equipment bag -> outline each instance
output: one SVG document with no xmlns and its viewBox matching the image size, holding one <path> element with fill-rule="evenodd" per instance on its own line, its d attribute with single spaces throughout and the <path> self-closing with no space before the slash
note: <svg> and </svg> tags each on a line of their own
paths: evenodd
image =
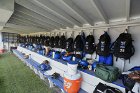
<svg viewBox="0 0 140 93">
<path fill-rule="evenodd" d="M 49 46 L 50 38 L 51 37 L 47 36 L 45 38 L 45 46 Z"/>
<path fill-rule="evenodd" d="M 54 53 L 53 56 L 54 59 L 60 59 L 61 55 L 59 54 L 62 54 L 58 51 L 54 51 L 56 52 L 52 52 Z"/>
<path fill-rule="evenodd" d="M 58 42 L 60 38 L 58 37 L 60 36 L 56 36 L 54 39 L 54 47 L 57 48 L 59 47 Z"/>
<path fill-rule="evenodd" d="M 71 61 L 73 56 L 71 55 L 67 56 L 62 56 L 62 59 L 65 61 Z"/>
<path fill-rule="evenodd" d="M 45 54 L 45 49 L 41 49 L 37 50 L 37 53 L 43 55 Z"/>
<path fill-rule="evenodd" d="M 74 41 L 73 47 L 74 51 L 82 51 L 84 47 L 83 39 L 82 35 L 77 35 Z"/>
<path fill-rule="evenodd" d="M 43 44 L 44 38 L 45 37 L 41 35 L 40 38 L 40 44 L 43 45 L 44 43 Z"/>
<path fill-rule="evenodd" d="M 116 62 L 118 58 L 122 58 L 126 60 L 129 59 L 130 59 L 130 57 L 134 55 L 135 50 L 133 45 L 132 42 L 133 41 L 130 33 L 121 33 L 114 43 L 112 47 L 113 49 L 113 53 L 116 58 Z"/>
<path fill-rule="evenodd" d="M 126 90 L 128 90 L 125 92 L 127 93 L 127 91 L 132 91 L 132 89 L 134 86 L 136 81 L 135 81 L 128 76 L 128 75 L 125 74 L 121 76 L 123 84 L 124 85 Z"/>
<path fill-rule="evenodd" d="M 95 75 L 99 78 L 107 82 L 113 82 L 117 80 L 120 74 L 119 71 L 120 70 L 116 67 L 110 66 L 106 66 L 99 64 L 96 66 L 95 73 Z"/>
<path fill-rule="evenodd" d="M 53 36 L 50 38 L 49 45 L 52 49 L 53 47 L 54 49 L 54 38 Z"/>
<path fill-rule="evenodd" d="M 69 52 L 73 52 L 73 37 L 72 39 L 71 37 L 67 39 L 66 42 L 66 51 Z"/>
<path fill-rule="evenodd" d="M 112 66 L 113 64 L 113 55 L 111 54 L 108 55 L 110 56 L 99 56 L 99 63 L 102 63 L 106 65 Z"/>
<path fill-rule="evenodd" d="M 62 35 L 59 40 L 58 43 L 58 48 L 60 48 L 65 49 L 66 43 L 66 39 L 64 35 Z"/>
<path fill-rule="evenodd" d="M 95 50 L 95 45 L 94 41 L 95 43 L 94 36 L 93 35 L 89 35 L 87 36 L 85 42 L 86 40 L 84 47 L 84 52 L 88 54 L 93 54 L 93 53 Z"/>
<path fill-rule="evenodd" d="M 106 31 L 104 34 L 100 36 L 99 43 L 97 45 L 96 50 L 96 54 L 98 54 L 100 56 L 108 56 L 110 53 L 110 47 L 111 41 L 110 37 Z"/>
<path fill-rule="evenodd" d="M 51 50 L 49 51 L 47 56 L 50 57 L 52 57 L 54 50 Z"/>
<path fill-rule="evenodd" d="M 45 42 L 46 36 L 43 35 L 42 40 L 42 45 L 45 45 Z"/>
<path fill-rule="evenodd" d="M 85 60 L 81 60 L 80 62 L 79 60 L 78 67 L 79 68 L 84 69 L 88 69 L 88 67 L 89 63 Z"/>
<path fill-rule="evenodd" d="M 119 90 L 119 89 L 108 86 L 102 83 L 99 83 L 96 87 L 93 93 L 121 93 L 123 92 Z"/>
</svg>

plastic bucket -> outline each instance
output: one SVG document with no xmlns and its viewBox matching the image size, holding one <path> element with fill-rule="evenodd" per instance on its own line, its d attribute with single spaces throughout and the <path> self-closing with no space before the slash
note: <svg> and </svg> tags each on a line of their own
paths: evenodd
<svg viewBox="0 0 140 93">
<path fill-rule="evenodd" d="M 73 75 L 77 74 L 77 69 L 78 63 L 73 61 L 69 62 L 68 61 L 67 67 L 68 65 L 68 74 Z"/>
</svg>

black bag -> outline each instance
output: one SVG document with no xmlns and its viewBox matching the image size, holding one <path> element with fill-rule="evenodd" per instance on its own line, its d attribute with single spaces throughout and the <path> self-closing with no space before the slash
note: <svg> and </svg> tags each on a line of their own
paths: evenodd
<svg viewBox="0 0 140 93">
<path fill-rule="evenodd" d="M 71 37 L 67 39 L 66 42 L 66 51 L 71 52 L 73 52 L 73 37 L 72 39 Z"/>
<path fill-rule="evenodd" d="M 37 39 L 37 43 L 35 44 L 40 44 L 40 37 L 38 36 L 35 38 Z"/>
<path fill-rule="evenodd" d="M 45 46 L 49 46 L 50 38 L 51 37 L 47 36 L 45 38 Z"/>
<path fill-rule="evenodd" d="M 99 83 L 96 87 L 93 93 L 122 93 L 119 89 L 111 87 L 101 83 Z"/>
<path fill-rule="evenodd" d="M 45 42 L 45 36 L 43 34 L 42 39 L 42 44 L 43 46 L 45 44 L 44 40 Z"/>
<path fill-rule="evenodd" d="M 29 43 L 29 36 L 27 34 L 26 39 L 26 43 Z"/>
<path fill-rule="evenodd" d="M 66 43 L 66 39 L 64 35 L 62 35 L 59 40 L 58 43 L 58 47 L 59 45 L 58 49 L 59 48 L 65 49 Z"/>
<path fill-rule="evenodd" d="M 34 37 L 35 39 L 34 43 L 37 44 L 37 36 Z"/>
<path fill-rule="evenodd" d="M 50 38 L 49 45 L 52 49 L 53 47 L 54 49 L 54 38 L 53 36 Z"/>
<path fill-rule="evenodd" d="M 84 47 L 83 39 L 81 35 L 77 35 L 74 41 L 73 46 L 74 51 L 82 51 Z"/>
<path fill-rule="evenodd" d="M 110 47 L 111 41 L 110 37 L 106 31 L 104 34 L 100 36 L 99 43 L 97 45 L 96 49 L 96 53 L 100 56 L 108 56 L 110 53 Z"/>
<path fill-rule="evenodd" d="M 114 43 L 112 47 L 113 47 L 112 50 L 113 48 L 113 53 L 116 58 L 117 61 L 118 58 L 122 58 L 126 60 L 131 58 L 130 57 L 134 55 L 135 50 L 133 45 L 132 42 L 133 41 L 131 35 L 132 34 L 126 33 L 121 33 Z"/>
<path fill-rule="evenodd" d="M 126 90 L 131 91 L 132 91 L 133 86 L 134 88 L 135 82 L 135 81 L 129 77 L 127 76 L 129 75 L 124 75 L 126 74 L 122 75 L 122 80 L 124 87 L 125 85 Z M 125 92 L 127 93 L 127 91 Z"/>
<path fill-rule="evenodd" d="M 94 36 L 92 35 L 88 35 L 86 38 L 86 42 L 84 46 L 84 52 L 90 54 L 92 54 L 95 50 L 95 45 L 94 41 L 95 43 Z"/>
<path fill-rule="evenodd" d="M 42 40 L 42 44 L 45 45 L 45 40 L 46 38 L 43 34 Z"/>
<path fill-rule="evenodd" d="M 60 38 L 58 37 L 60 36 L 56 36 L 54 40 L 54 47 L 57 48 L 59 47 L 58 42 Z"/>
<path fill-rule="evenodd" d="M 39 40 L 39 44 L 42 44 L 42 35 L 40 35 Z"/>
</svg>

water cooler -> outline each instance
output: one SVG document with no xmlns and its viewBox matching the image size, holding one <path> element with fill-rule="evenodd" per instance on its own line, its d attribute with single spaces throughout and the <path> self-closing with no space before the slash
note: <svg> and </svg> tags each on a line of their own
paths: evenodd
<svg viewBox="0 0 140 93">
<path fill-rule="evenodd" d="M 78 92 L 80 88 L 82 79 L 81 75 L 77 70 L 78 62 L 74 61 L 71 61 L 67 63 L 68 69 L 66 73 L 64 73 L 64 90 L 68 93 L 78 93 Z"/>
</svg>

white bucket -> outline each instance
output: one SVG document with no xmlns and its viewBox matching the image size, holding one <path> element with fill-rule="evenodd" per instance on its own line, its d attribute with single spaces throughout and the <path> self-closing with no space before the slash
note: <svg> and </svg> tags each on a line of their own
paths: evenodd
<svg viewBox="0 0 140 93">
<path fill-rule="evenodd" d="M 68 64 L 68 74 L 73 75 L 77 74 L 77 68 L 78 64 L 69 64 L 68 62 L 67 66 Z"/>
</svg>

